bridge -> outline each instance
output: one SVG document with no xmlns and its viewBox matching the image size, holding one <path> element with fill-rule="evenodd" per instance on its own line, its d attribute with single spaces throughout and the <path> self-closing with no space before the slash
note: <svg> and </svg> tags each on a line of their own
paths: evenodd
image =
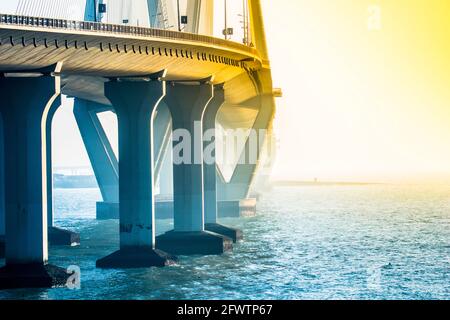
<svg viewBox="0 0 450 320">
<path fill-rule="evenodd" d="M 98 22 L 97 1 L 90 12 L 87 0 L 84 20 L 69 20 L 54 16 L 41 17 L 19 14 L 0 14 L 0 113 L 1 117 L 0 202 L 0 239 L 6 264 L 0 271 L 0 288 L 23 287 L 46 287 L 64 284 L 69 275 L 62 268 L 48 264 L 48 244 L 73 245 L 81 241 L 76 233 L 53 226 L 53 198 L 51 148 L 51 125 L 53 117 L 61 103 L 61 94 L 75 98 L 74 114 L 104 201 L 97 204 L 97 214 L 120 219 L 120 250 L 96 261 L 99 268 L 132 268 L 171 265 L 176 259 L 176 255 L 195 255 L 220 254 L 231 249 L 242 237 L 242 231 L 218 224 L 218 207 L 229 205 L 235 211 L 250 201 L 249 196 L 262 162 L 262 150 L 271 137 L 275 106 L 274 98 L 281 93 L 273 89 L 260 4 L 258 0 L 245 1 L 249 26 L 244 44 L 199 33 L 200 29 L 213 24 L 211 0 L 188 1 L 189 32 L 170 30 L 165 19 L 149 20 L 148 27 Z M 244 124 L 255 130 L 263 130 L 264 135 L 258 140 L 256 162 L 245 161 L 252 149 L 250 134 L 235 158 L 242 159 L 233 168 L 230 179 L 226 179 L 218 162 L 171 163 L 171 134 L 181 129 L 190 134 L 192 141 L 189 151 L 193 159 L 203 159 L 206 145 L 203 133 L 220 127 L 232 128 Z M 155 185 L 157 181 L 171 186 L 174 230 L 155 238 Z M 112 111 L 118 116 L 119 156 L 117 160 L 97 115 L 105 111 Z M 165 1 L 147 1 L 149 17 L 162 16 L 151 12 L 165 7 Z M 28 8 L 21 0 L 17 10 Z M 95 21 L 88 21 L 88 16 L 95 16 Z M 201 123 L 199 135 L 197 123 Z"/>
</svg>

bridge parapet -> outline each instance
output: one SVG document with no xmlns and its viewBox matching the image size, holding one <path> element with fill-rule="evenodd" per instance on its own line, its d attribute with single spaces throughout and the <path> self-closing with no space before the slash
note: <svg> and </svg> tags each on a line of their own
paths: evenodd
<svg viewBox="0 0 450 320">
<path fill-rule="evenodd" d="M 171 40 L 179 40 L 210 45 L 225 48 L 259 57 L 257 50 L 254 48 L 246 45 L 231 41 L 204 35 L 160 29 L 132 26 L 113 24 L 84 21 L 69 20 L 40 17 L 35 17 L 18 15 L 0 14 L 0 25 L 9 25 L 36 28 L 66 30 L 71 30 L 81 32 L 92 32 L 100 34 L 111 34 L 164 39 Z"/>
</svg>

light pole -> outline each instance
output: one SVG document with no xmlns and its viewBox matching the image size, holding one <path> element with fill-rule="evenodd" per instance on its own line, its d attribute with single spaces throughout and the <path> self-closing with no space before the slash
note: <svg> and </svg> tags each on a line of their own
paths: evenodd
<svg viewBox="0 0 450 320">
<path fill-rule="evenodd" d="M 228 38 L 228 34 L 227 17 L 227 0 L 224 0 L 224 12 L 225 18 L 224 16 L 225 27 L 224 32 L 225 40 L 229 39 Z"/>
<path fill-rule="evenodd" d="M 180 18 L 181 20 L 180 13 L 180 0 L 177 0 L 177 6 L 178 22 L 178 30 L 179 32 L 183 31 L 181 29 Z"/>
</svg>

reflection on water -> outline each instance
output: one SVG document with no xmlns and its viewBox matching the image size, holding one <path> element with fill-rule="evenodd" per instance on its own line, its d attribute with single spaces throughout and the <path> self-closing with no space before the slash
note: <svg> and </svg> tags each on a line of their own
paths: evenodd
<svg viewBox="0 0 450 320">
<path fill-rule="evenodd" d="M 245 241 L 237 245 L 232 253 L 214 257 L 182 257 L 178 265 L 161 269 L 119 270 L 100 270 L 95 268 L 95 260 L 112 252 L 118 247 L 118 221 L 95 221 L 95 201 L 101 198 L 98 190 L 56 190 L 56 224 L 81 233 L 82 246 L 73 248 L 50 248 L 50 262 L 60 266 L 78 265 L 81 269 L 81 290 L 56 289 L 44 290 L 17 290 L 0 292 L 0 298 L 57 299 L 384 299 L 450 299 L 450 187 L 402 186 L 368 186 L 319 186 L 279 187 L 263 197 L 258 204 L 258 217 L 242 219 L 227 219 L 221 222 L 244 229 Z M 158 221 L 157 234 L 171 229 L 171 221 Z"/>
</svg>

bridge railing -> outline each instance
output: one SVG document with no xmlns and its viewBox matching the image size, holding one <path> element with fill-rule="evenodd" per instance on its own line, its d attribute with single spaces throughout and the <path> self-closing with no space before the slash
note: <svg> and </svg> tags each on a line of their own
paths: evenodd
<svg viewBox="0 0 450 320">
<path fill-rule="evenodd" d="M 27 16 L 4 14 L 0 14 L 0 24 L 45 28 L 69 30 L 82 31 L 87 31 L 99 33 L 108 33 L 147 37 L 160 38 L 175 40 L 184 40 L 209 44 L 247 52 L 254 55 L 258 55 L 255 49 L 245 45 L 230 41 L 209 36 L 168 30 L 123 25 L 84 21 L 80 21 L 59 19 Z"/>
</svg>

